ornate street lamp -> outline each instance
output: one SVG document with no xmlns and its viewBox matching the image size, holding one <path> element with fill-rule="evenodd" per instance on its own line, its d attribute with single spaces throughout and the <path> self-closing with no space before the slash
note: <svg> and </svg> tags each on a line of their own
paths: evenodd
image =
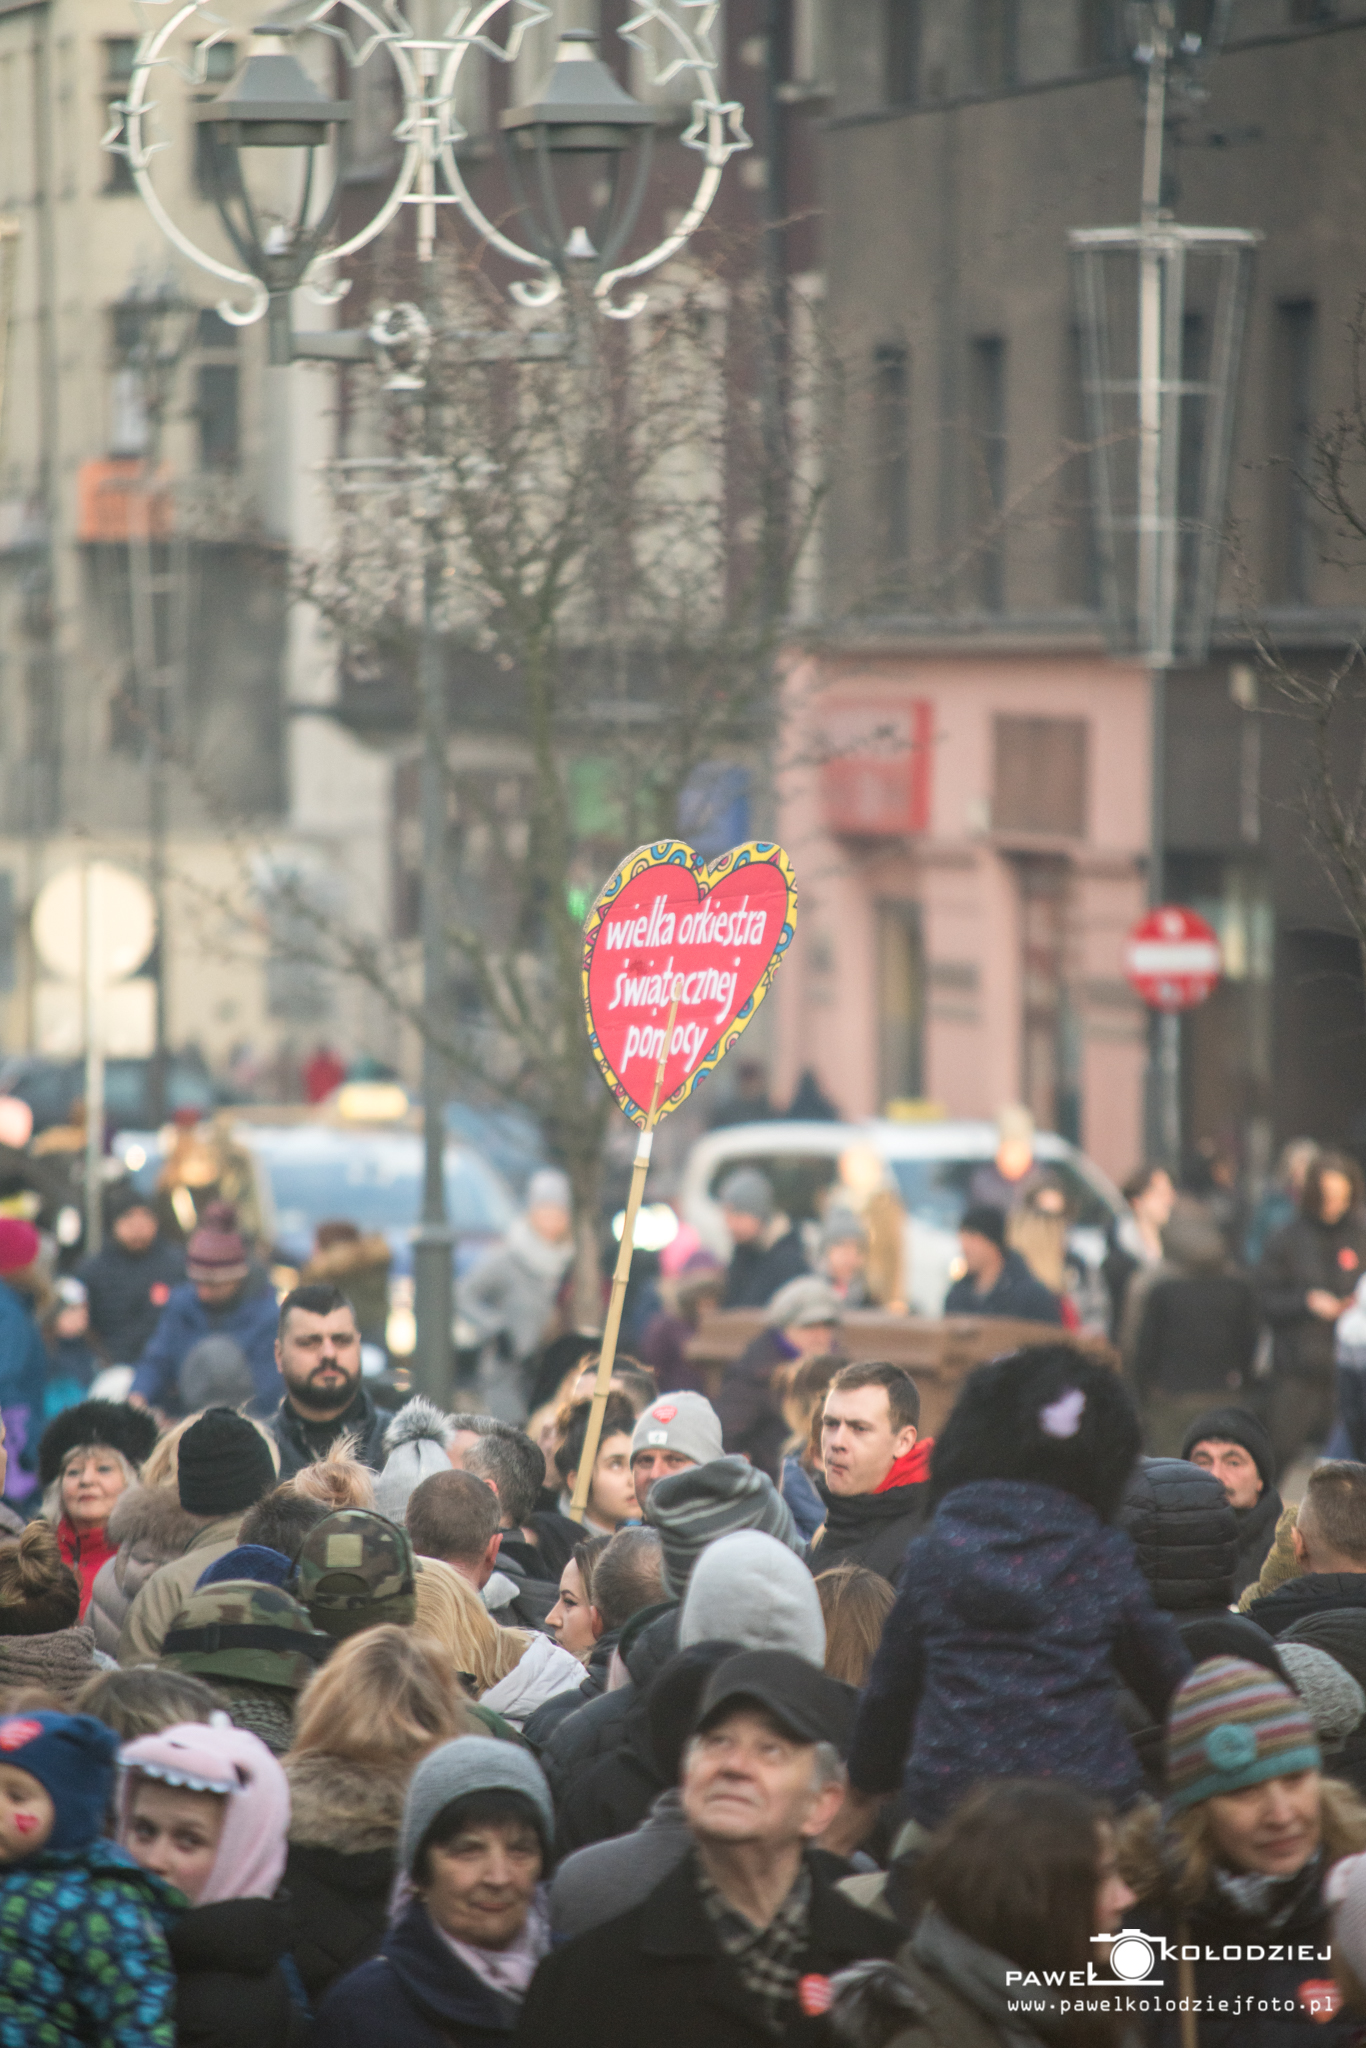
<svg viewBox="0 0 1366 2048">
<path fill-rule="evenodd" d="M 230 33 L 209 0 L 172 1 L 172 12 L 138 47 L 126 96 L 114 106 L 105 146 L 127 157 L 137 188 L 167 238 L 189 261 L 230 287 L 218 310 L 231 325 L 246 326 L 269 314 L 270 362 L 281 366 L 299 358 L 375 361 L 394 391 L 422 391 L 433 337 L 429 311 L 405 304 L 376 314 L 369 327 L 299 334 L 291 326 L 291 294 L 301 287 L 334 304 L 348 286 L 323 276 L 375 238 L 407 203 L 416 206 L 418 260 L 433 256 L 437 205 L 453 202 L 484 243 L 533 277 L 512 283 L 512 297 L 528 308 L 551 305 L 569 276 L 591 280 L 591 300 L 605 317 L 629 320 L 646 302 L 642 291 L 617 304 L 616 287 L 655 269 L 684 246 L 706 217 L 730 155 L 749 146 L 739 103 L 717 97 L 717 58 L 708 39 L 716 0 L 643 0 L 619 34 L 646 55 L 654 85 L 688 77 L 692 114 L 680 141 L 704 160 L 693 197 L 674 228 L 643 254 L 627 256 L 649 177 L 655 115 L 619 85 L 584 33 L 563 35 L 547 80 L 532 101 L 503 115 L 501 133 L 524 243 L 516 241 L 479 210 L 464 181 L 457 146 L 466 138 L 455 111 L 462 67 L 473 49 L 499 64 L 514 63 L 527 30 L 552 18 L 545 0 L 286 0 L 256 32 L 256 47 L 224 90 L 192 112 L 207 137 L 207 165 L 213 200 L 239 267 L 199 248 L 162 201 L 151 174 L 156 153 L 169 145 L 156 132 L 152 82 L 175 62 L 176 40 L 200 29 L 190 89 L 206 85 L 208 52 Z M 331 244 L 341 183 L 340 151 L 351 109 L 311 80 L 290 45 L 305 32 L 326 35 L 353 71 L 384 50 L 396 69 L 404 110 L 393 134 L 403 153 L 388 194 L 362 228 Z M 446 682 L 437 627 L 441 572 L 438 519 L 427 513 L 421 662 L 424 1005 L 434 1015 L 448 987 L 442 887 L 446 810 Z M 414 1382 L 439 1400 L 449 1393 L 452 1310 L 451 1234 L 445 1206 L 441 1059 L 428 1039 L 423 1062 L 425 1164 L 422 1218 L 414 1247 L 418 1332 Z M 505 359 L 511 342 L 530 356 L 564 353 L 569 334 L 527 336 L 492 333 L 461 338 L 472 358 Z M 605 173 L 607 196 L 590 223 L 567 224 L 555 172 L 563 165 L 572 191 Z M 289 152 L 302 153 L 295 204 L 284 214 L 278 204 Z M 422 34 L 409 13 L 453 6 L 444 30 Z M 266 198 L 253 194 L 248 179 L 265 167 L 277 181 Z M 504 39 L 490 32 L 507 9 Z"/>
</svg>

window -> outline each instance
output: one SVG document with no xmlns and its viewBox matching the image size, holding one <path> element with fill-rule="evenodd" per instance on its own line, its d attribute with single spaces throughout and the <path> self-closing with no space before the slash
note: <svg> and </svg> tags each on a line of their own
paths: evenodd
<svg viewBox="0 0 1366 2048">
<path fill-rule="evenodd" d="M 1302 479 L 1312 478 L 1315 459 L 1315 424 L 1314 407 L 1316 307 L 1309 300 L 1283 302 L 1277 307 L 1276 370 L 1272 383 L 1273 421 L 1273 450 L 1278 460 L 1275 476 L 1275 565 L 1272 577 L 1282 600 L 1295 604 L 1312 603 L 1318 548 L 1312 501 Z"/>
<path fill-rule="evenodd" d="M 884 0 L 884 97 L 888 106 L 910 106 L 916 104 L 920 95 L 921 11 L 920 0 Z"/>
<path fill-rule="evenodd" d="M 225 470 L 237 468 L 240 457 L 239 434 L 239 374 L 237 358 L 237 331 L 227 324 L 215 310 L 205 309 L 199 313 L 196 341 L 195 408 L 199 438 L 199 461 L 202 470 Z"/>
<path fill-rule="evenodd" d="M 109 110 L 111 104 L 124 98 L 132 78 L 137 39 L 130 36 L 104 39 L 104 103 L 102 110 L 101 137 L 106 133 L 113 118 Z M 137 189 L 127 156 L 105 151 L 105 181 L 103 189 L 106 194 L 128 193 Z"/>
<path fill-rule="evenodd" d="M 882 1107 L 899 1100 L 919 1098 L 923 1093 L 924 970 L 919 906 L 906 901 L 885 901 L 877 904 L 877 960 L 879 1095 Z"/>
<path fill-rule="evenodd" d="M 195 97 L 199 102 L 216 96 L 216 91 L 232 77 L 237 65 L 237 46 L 229 40 L 199 46 L 197 54 L 202 53 L 203 72 L 206 84 L 215 90 L 197 93 Z M 209 125 L 196 122 L 194 126 L 194 173 L 196 189 L 201 198 L 213 199 L 212 171 L 213 131 Z"/>
<path fill-rule="evenodd" d="M 999 832 L 1028 832 L 1078 838 L 1086 836 L 1088 731 L 1086 720 L 1002 715 L 995 718 L 992 825 Z"/>
<path fill-rule="evenodd" d="M 972 343 L 969 370 L 969 393 L 972 457 L 976 490 L 976 515 L 977 543 L 974 550 L 978 602 L 986 612 L 999 612 L 1005 609 L 1005 550 L 1001 522 L 1005 507 L 1007 443 L 1006 426 L 1006 342 L 999 337 L 980 337 Z"/>
<path fill-rule="evenodd" d="M 874 557 L 878 588 L 882 595 L 904 594 L 909 572 L 910 508 L 909 355 L 902 345 L 885 345 L 876 349 L 874 357 L 872 424 L 873 437 Z"/>
<path fill-rule="evenodd" d="M 978 90 L 984 92 L 999 91 L 1018 83 L 1018 0 L 972 0 L 972 54 L 974 81 Z"/>
</svg>

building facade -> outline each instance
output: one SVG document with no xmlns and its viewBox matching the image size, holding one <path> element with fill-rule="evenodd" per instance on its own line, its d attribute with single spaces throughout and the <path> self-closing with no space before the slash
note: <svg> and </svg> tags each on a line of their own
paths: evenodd
<svg viewBox="0 0 1366 2048">
<path fill-rule="evenodd" d="M 827 298 L 838 365 L 839 448 L 825 528 L 820 596 L 792 639 L 786 685 L 793 716 L 777 824 L 804 880 L 803 934 L 777 994 L 781 1090 L 808 1064 L 849 1114 L 916 1097 L 974 1116 L 1018 1098 L 1119 1176 L 1141 1158 L 1146 1017 L 1122 979 L 1122 937 L 1145 904 L 1149 790 L 1146 677 L 1139 665 L 1107 657 L 1100 613 L 1068 228 L 1131 224 L 1138 214 L 1143 79 L 1124 48 L 1124 8 L 1062 0 L 846 0 L 830 17 L 835 90 L 823 157 Z M 1186 1150 L 1224 1153 L 1255 1174 L 1289 1135 L 1366 1136 L 1366 1047 L 1359 954 L 1342 908 L 1311 856 L 1299 797 L 1304 733 L 1253 658 L 1251 625 L 1272 636 L 1289 667 L 1317 673 L 1361 633 L 1366 582 L 1299 480 L 1312 469 L 1315 424 L 1351 402 L 1354 312 L 1366 275 L 1361 185 L 1366 9 L 1256 0 L 1231 11 L 1225 46 L 1171 102 L 1164 201 L 1179 221 L 1261 231 L 1238 395 L 1230 490 L 1231 532 L 1208 662 L 1171 675 L 1164 763 L 1167 894 L 1206 913 L 1224 938 L 1225 982 L 1182 1027 Z M 1183 345 L 1197 363 L 1209 309 L 1192 290 Z M 1225 10 L 1182 7 L 1182 33 L 1207 34 Z"/>
</svg>

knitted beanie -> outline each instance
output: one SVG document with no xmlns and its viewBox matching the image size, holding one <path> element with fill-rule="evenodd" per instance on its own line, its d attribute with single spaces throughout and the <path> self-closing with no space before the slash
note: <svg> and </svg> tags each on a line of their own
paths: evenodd
<svg viewBox="0 0 1366 2048">
<path fill-rule="evenodd" d="M 664 1449 L 700 1465 L 723 1456 L 722 1426 L 716 1411 L 706 1397 L 694 1391 L 680 1390 L 664 1394 L 641 1414 L 631 1441 L 632 1462 L 639 1453 L 653 1449 Z"/>
<path fill-rule="evenodd" d="M 196 1582 L 196 1591 L 221 1583 L 242 1580 L 284 1587 L 292 1576 L 294 1568 L 292 1559 L 275 1549 L 260 1544 L 248 1544 L 235 1547 L 209 1565 Z"/>
<path fill-rule="evenodd" d="M 248 1361 L 240 1346 L 229 1336 L 218 1334 L 201 1338 L 186 1354 L 177 1372 L 177 1387 L 185 1412 L 192 1414 L 211 1407 L 239 1408 L 254 1397 L 256 1390 L 255 1379 Z"/>
<path fill-rule="evenodd" d="M 1167 1806 L 1177 1812 L 1216 1796 L 1235 1792 L 1265 1781 L 1320 1767 L 1321 1757 L 1310 1712 L 1294 1693 L 1264 1670 L 1241 1659 L 1217 1657 L 1198 1665 L 1180 1685 L 1170 1705 L 1166 1735 Z"/>
<path fill-rule="evenodd" d="M 716 1199 L 721 1208 L 750 1216 L 762 1224 L 767 1224 L 775 1213 L 776 1208 L 773 1188 L 766 1176 L 756 1168 L 739 1168 L 727 1177 L 719 1189 Z"/>
<path fill-rule="evenodd" d="M 1341 1741 L 1357 1727 L 1366 1711 L 1366 1693 L 1354 1677 L 1328 1652 L 1303 1641 L 1284 1641 L 1277 1644 L 1281 1662 L 1287 1676 L 1311 1716 L 1317 1735 L 1327 1741 Z"/>
<path fill-rule="evenodd" d="M 178 1493 L 181 1506 L 187 1513 L 212 1517 L 244 1512 L 276 1484 L 276 1468 L 265 1438 L 254 1425 L 228 1408 L 217 1407 L 208 1410 L 181 1436 L 178 1455 Z"/>
<path fill-rule="evenodd" d="M 719 1537 L 743 1529 L 757 1529 L 775 1537 L 800 1556 L 805 1548 L 789 1510 L 768 1476 L 739 1456 L 727 1455 L 664 1477 L 649 1490 L 644 1517 L 660 1533 L 665 1587 L 679 1598 L 685 1593 L 692 1567 L 707 1545 Z"/>
<path fill-rule="evenodd" d="M 681 1650 L 709 1640 L 732 1640 L 745 1650 L 782 1650 L 796 1655 L 819 1668 L 824 1664 L 827 1631 L 814 1579 L 804 1561 L 771 1536 L 751 1528 L 726 1535 L 709 1545 L 692 1570 L 679 1613 L 678 1643 Z"/>
<path fill-rule="evenodd" d="M 25 1269 L 37 1258 L 40 1247 L 39 1233 L 32 1224 L 21 1218 L 0 1217 L 0 1275 Z"/>
<path fill-rule="evenodd" d="M 236 1211 L 230 1203 L 216 1202 L 206 1206 L 202 1222 L 189 1239 L 186 1255 L 186 1271 L 189 1282 L 209 1284 L 236 1282 L 246 1279 L 249 1269 L 246 1247 L 237 1227 Z"/>
<path fill-rule="evenodd" d="M 536 1817 L 547 1855 L 556 1830 L 551 1794 L 541 1768 L 529 1751 L 512 1743 L 481 1736 L 464 1736 L 444 1743 L 420 1761 L 409 1782 L 398 1848 L 399 1868 L 411 1876 L 418 1852 L 434 1821 L 448 1805 L 478 1793 L 498 1790 L 516 1793 L 527 1801 Z"/>
<path fill-rule="evenodd" d="M 54 1827 L 41 1848 L 47 1852 L 82 1849 L 102 1833 L 114 1781 L 117 1737 L 90 1715 L 70 1715 L 49 1711 L 27 1711 L 0 1719 L 0 1763 L 27 1773 L 43 1785 L 55 1808 Z"/>
<path fill-rule="evenodd" d="M 1273 1484 L 1275 1473 L 1275 1456 L 1270 1436 L 1260 1421 L 1252 1414 L 1235 1406 L 1210 1409 L 1197 1418 L 1186 1431 L 1181 1448 L 1181 1457 L 1188 1460 L 1194 1447 L 1203 1442 L 1221 1442 L 1237 1444 L 1253 1458 L 1265 1488 Z"/>
</svg>

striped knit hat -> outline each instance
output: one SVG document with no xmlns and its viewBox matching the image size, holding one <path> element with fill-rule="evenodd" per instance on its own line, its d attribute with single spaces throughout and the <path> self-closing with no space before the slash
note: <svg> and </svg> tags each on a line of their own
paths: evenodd
<svg viewBox="0 0 1366 2048">
<path fill-rule="evenodd" d="M 1215 1657 L 1198 1664 L 1174 1694 L 1167 1721 L 1166 1746 L 1167 1803 L 1170 1810 L 1183 1810 L 1218 1795 L 1236 1792 L 1266 1780 L 1320 1767 L 1320 1754 L 1311 1716 L 1291 1689 L 1262 1668 L 1239 1658 Z"/>
<path fill-rule="evenodd" d="M 726 1534 L 753 1528 L 775 1537 L 800 1556 L 805 1547 L 786 1504 L 767 1475 L 736 1455 L 726 1455 L 656 1480 L 645 1503 L 645 1519 L 659 1531 L 666 1589 L 680 1600 L 686 1591 L 692 1567 L 707 1545 Z"/>
</svg>

